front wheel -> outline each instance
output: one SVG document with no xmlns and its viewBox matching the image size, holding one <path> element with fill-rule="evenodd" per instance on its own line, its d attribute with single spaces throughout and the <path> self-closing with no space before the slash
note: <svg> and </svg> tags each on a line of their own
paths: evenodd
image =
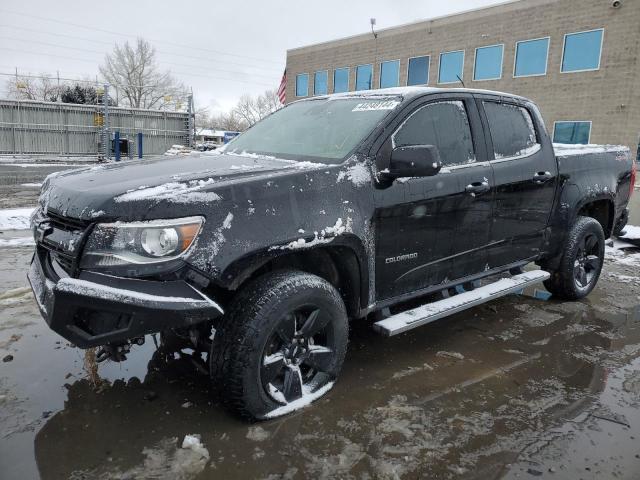
<svg viewBox="0 0 640 480">
<path fill-rule="evenodd" d="M 232 303 L 215 334 L 210 357 L 211 378 L 220 383 L 217 389 L 221 394 L 223 402 L 235 412 L 246 418 L 257 419 L 271 418 L 300 408 L 323 395 L 331 388 L 343 364 L 348 340 L 348 326 L 345 306 L 337 290 L 322 278 L 302 272 L 289 270 L 266 274 L 248 284 Z"/>
<path fill-rule="evenodd" d="M 576 300 L 587 296 L 593 289 L 597 283 L 603 266 L 604 257 L 605 239 L 602 227 L 598 221 L 590 217 L 580 216 L 576 221 L 570 231 L 564 248 L 564 252 L 558 268 L 544 284 L 547 289 L 556 297 L 571 300 Z"/>
</svg>

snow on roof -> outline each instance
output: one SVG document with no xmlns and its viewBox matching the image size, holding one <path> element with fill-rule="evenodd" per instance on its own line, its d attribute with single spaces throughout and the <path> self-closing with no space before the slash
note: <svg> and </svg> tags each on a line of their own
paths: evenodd
<svg viewBox="0 0 640 480">
<path fill-rule="evenodd" d="M 505 92 L 481 89 L 468 88 L 444 87 L 409 86 L 403 87 L 395 87 L 380 89 L 376 89 L 353 91 L 345 92 L 306 98 L 301 100 L 325 98 L 346 98 L 353 97 L 382 96 L 404 96 L 414 94 L 437 93 L 481 93 L 493 95 L 504 96 L 526 100 L 526 98 L 515 94 Z"/>
<path fill-rule="evenodd" d="M 224 137 L 226 131 L 220 130 L 206 129 L 202 128 L 204 129 L 198 129 L 197 131 L 197 135 L 200 136 Z"/>
</svg>

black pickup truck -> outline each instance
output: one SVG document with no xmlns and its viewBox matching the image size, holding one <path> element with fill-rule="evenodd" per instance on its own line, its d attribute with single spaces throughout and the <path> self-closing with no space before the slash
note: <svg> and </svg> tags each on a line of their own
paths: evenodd
<svg viewBox="0 0 640 480">
<path fill-rule="evenodd" d="M 287 105 L 233 140 L 223 151 L 98 166 L 53 175 L 46 180 L 31 223 L 37 246 L 28 276 L 42 313 L 51 328 L 80 348 L 101 346 L 100 359 L 123 360 L 132 345 L 143 343 L 146 334 L 160 332 L 163 344 L 207 353 L 209 371 L 229 407 L 244 416 L 261 419 L 292 411 L 328 392 L 341 369 L 347 348 L 349 320 L 371 318 L 380 332 L 390 336 L 543 280 L 552 295 L 569 300 L 582 298 L 594 288 L 602 268 L 605 238 L 624 220 L 635 177 L 635 167 L 625 147 L 590 146 L 553 148 L 537 107 L 525 98 L 496 92 L 462 89 L 400 88 L 316 97 Z M 540 268 L 523 270 L 531 262 Z"/>
</svg>

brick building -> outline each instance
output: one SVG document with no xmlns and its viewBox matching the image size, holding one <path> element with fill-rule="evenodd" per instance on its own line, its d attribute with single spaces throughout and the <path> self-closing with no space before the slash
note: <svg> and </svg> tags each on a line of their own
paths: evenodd
<svg viewBox="0 0 640 480">
<path fill-rule="evenodd" d="M 533 99 L 540 106 L 548 129 L 555 141 L 563 143 L 612 143 L 628 145 L 634 152 L 639 151 L 640 117 L 640 0 L 513 0 L 494 6 L 380 30 L 376 38 L 370 33 L 287 50 L 287 101 L 329 93 L 409 85 L 460 86 L 460 78 L 466 86 L 514 93 Z"/>
</svg>

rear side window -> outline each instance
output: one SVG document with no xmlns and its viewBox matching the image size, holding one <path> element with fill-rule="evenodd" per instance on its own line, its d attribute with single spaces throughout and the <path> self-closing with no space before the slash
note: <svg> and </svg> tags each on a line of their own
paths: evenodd
<svg viewBox="0 0 640 480">
<path fill-rule="evenodd" d="M 530 155 L 539 150 L 540 146 L 531 115 L 528 110 L 523 107 L 511 104 L 485 101 L 483 103 L 489 126 L 494 149 L 495 159 L 499 159 L 519 157 Z"/>
<path fill-rule="evenodd" d="M 475 161 L 474 149 L 469 121 L 463 101 L 448 101 L 429 104 L 420 108 L 408 117 L 392 137 L 393 147 L 416 145 L 432 145 L 437 146 L 443 165 L 447 166 L 470 163 Z"/>
</svg>

